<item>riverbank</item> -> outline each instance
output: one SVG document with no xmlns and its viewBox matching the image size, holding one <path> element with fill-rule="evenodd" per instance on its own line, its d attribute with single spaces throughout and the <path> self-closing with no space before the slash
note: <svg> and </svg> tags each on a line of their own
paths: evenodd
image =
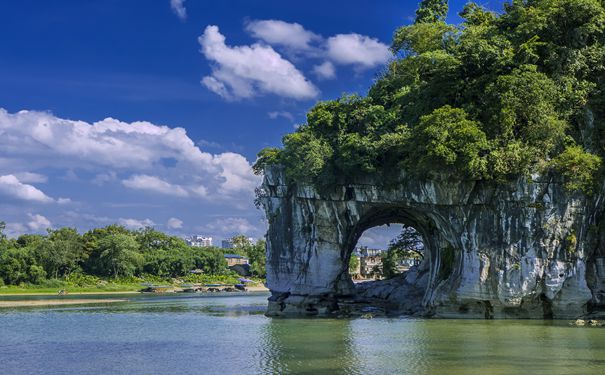
<svg viewBox="0 0 605 375">
<path fill-rule="evenodd" d="M 112 303 L 127 302 L 127 299 L 55 299 L 51 300 L 26 300 L 4 301 L 0 301 L 0 308 L 31 307 L 58 306 L 73 305 L 105 304 Z"/>
<path fill-rule="evenodd" d="M 0 298 L 5 297 L 12 297 L 43 296 L 58 296 L 58 290 L 45 288 L 41 289 L 37 289 L 33 288 L 29 289 L 21 288 L 14 288 L 8 289 L 0 289 Z M 130 289 L 126 290 L 104 290 L 96 291 L 89 289 L 80 290 L 76 288 L 67 290 L 69 296 L 107 295 L 127 295 L 140 294 L 141 287 L 139 286 L 134 290 Z M 245 291 L 252 292 L 269 292 L 269 289 L 262 285 L 258 285 L 256 286 L 247 286 Z"/>
</svg>

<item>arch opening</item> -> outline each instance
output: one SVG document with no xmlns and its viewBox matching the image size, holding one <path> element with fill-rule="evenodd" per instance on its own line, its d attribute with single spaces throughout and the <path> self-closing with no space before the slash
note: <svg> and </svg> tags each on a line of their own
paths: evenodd
<svg viewBox="0 0 605 375">
<path fill-rule="evenodd" d="M 355 284 L 379 280 L 386 280 L 400 276 L 414 267 L 418 267 L 424 259 L 424 241 L 421 234 L 413 227 L 402 223 L 389 223 L 369 228 L 364 231 L 358 240 L 351 253 L 348 264 L 349 275 Z"/>
<path fill-rule="evenodd" d="M 374 306 L 380 306 L 386 314 L 419 314 L 425 312 L 430 298 L 430 292 L 436 284 L 450 277 L 453 273 L 455 260 L 446 255 L 442 257 L 440 249 L 449 249 L 432 218 L 407 207 L 396 207 L 390 206 L 372 208 L 351 228 L 342 256 L 344 269 L 341 275 L 341 281 L 347 280 L 357 301 L 362 301 Z M 352 266 L 358 266 L 355 257 L 359 258 L 359 275 L 351 271 Z M 448 262 L 439 262 L 443 257 Z"/>
</svg>

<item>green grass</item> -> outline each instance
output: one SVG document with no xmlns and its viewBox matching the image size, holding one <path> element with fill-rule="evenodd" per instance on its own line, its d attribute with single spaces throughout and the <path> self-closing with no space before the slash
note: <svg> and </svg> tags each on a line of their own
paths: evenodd
<svg viewBox="0 0 605 375">
<path fill-rule="evenodd" d="M 185 277 L 177 279 L 163 279 L 155 277 L 132 277 L 116 279 L 101 279 L 88 277 L 85 279 L 81 278 L 73 279 L 68 281 L 62 280 L 46 280 L 39 285 L 26 284 L 16 285 L 0 286 L 0 295 L 7 294 L 13 295 L 18 294 L 49 294 L 53 295 L 57 294 L 60 290 L 65 289 L 69 294 L 84 293 L 133 292 L 139 291 L 145 287 L 140 284 L 147 283 L 159 285 L 168 285 L 179 286 L 181 283 L 186 284 L 196 283 L 203 284 L 237 284 L 239 276 L 229 275 L 189 275 Z M 253 278 L 257 285 L 262 285 L 263 279 Z"/>
</svg>

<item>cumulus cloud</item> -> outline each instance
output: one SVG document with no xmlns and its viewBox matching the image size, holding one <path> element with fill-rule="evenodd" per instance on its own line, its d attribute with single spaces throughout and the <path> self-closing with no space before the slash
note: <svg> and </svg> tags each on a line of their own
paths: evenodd
<svg viewBox="0 0 605 375">
<path fill-rule="evenodd" d="M 177 218 L 171 217 L 167 222 L 167 227 L 171 229 L 181 229 L 183 226 L 183 221 Z"/>
<path fill-rule="evenodd" d="M 148 219 L 140 220 L 129 218 L 121 218 L 118 220 L 118 224 L 123 226 L 129 229 L 139 229 L 147 227 L 153 227 L 155 224 L 152 220 Z"/>
<path fill-rule="evenodd" d="M 312 72 L 320 79 L 331 79 L 335 77 L 335 69 L 334 64 L 354 66 L 358 70 L 369 69 L 388 62 L 392 55 L 387 45 L 374 38 L 356 33 L 338 34 L 325 39 L 322 36 L 305 29 L 302 25 L 278 20 L 256 20 L 246 24 L 246 29 L 251 36 L 272 46 L 281 47 L 287 52 L 299 54 L 313 58 L 322 58 L 324 62 L 313 67 Z"/>
<path fill-rule="evenodd" d="M 315 42 L 320 42 L 323 38 L 319 35 L 307 30 L 301 25 L 297 23 L 290 23 L 279 20 L 256 20 L 246 24 L 246 30 L 255 38 L 263 41 L 271 45 L 277 45 L 284 46 L 296 52 L 308 52 L 315 51 L 316 47 L 311 44 Z"/>
<path fill-rule="evenodd" d="M 117 180 L 117 174 L 113 171 L 107 171 L 109 172 L 100 173 L 95 176 L 91 182 L 96 185 L 101 186 L 102 186 L 113 181 Z"/>
<path fill-rule="evenodd" d="M 53 199 L 40 190 L 31 185 L 22 183 L 15 175 L 5 175 L 0 177 L 0 193 L 15 198 L 22 200 L 43 203 L 50 203 L 54 201 Z"/>
<path fill-rule="evenodd" d="M 129 179 L 122 181 L 123 185 L 129 188 L 139 190 L 145 190 L 157 193 L 175 196 L 178 197 L 187 197 L 189 194 L 185 189 L 180 186 L 169 183 L 155 176 L 143 175 L 133 175 Z"/>
<path fill-rule="evenodd" d="M 285 111 L 273 111 L 268 113 L 268 117 L 273 120 L 277 119 L 281 117 L 291 121 L 294 121 L 294 117 L 292 114 L 292 113 Z"/>
<path fill-rule="evenodd" d="M 206 225 L 203 229 L 210 232 L 215 233 L 222 235 L 249 234 L 257 231 L 257 227 L 253 225 L 245 218 L 233 217 L 227 218 L 220 218 Z"/>
<path fill-rule="evenodd" d="M 7 224 L 6 222 L 5 234 L 10 238 L 15 238 L 27 232 L 27 228 L 24 224 L 16 222 L 8 222 Z"/>
<path fill-rule="evenodd" d="M 260 179 L 252 173 L 250 163 L 242 155 L 228 152 L 219 154 L 204 153 L 188 136 L 184 129 L 157 125 L 143 121 L 128 123 L 110 118 L 94 123 L 63 119 L 46 112 L 26 111 L 11 114 L 0 108 L 0 188 L 0 192 L 21 199 L 42 202 L 53 202 L 51 198 L 36 188 L 21 181 L 13 174 L 25 170 L 40 170 L 44 168 L 67 171 L 82 170 L 93 173 L 95 177 L 90 181 L 96 184 L 107 184 L 117 180 L 118 174 L 127 176 L 122 184 L 128 188 L 143 190 L 168 196 L 205 198 L 214 201 L 239 206 L 252 200 L 254 190 Z"/>
<path fill-rule="evenodd" d="M 177 16 L 177 17 L 183 21 L 185 21 L 187 17 L 187 14 L 186 9 L 184 5 L 185 0 L 170 0 L 170 4 L 171 8 L 173 11 Z"/>
<path fill-rule="evenodd" d="M 50 228 L 52 224 L 51 223 L 47 218 L 39 214 L 28 214 L 30 220 L 27 224 L 27 226 L 30 230 L 35 231 L 39 231 L 45 229 Z"/>
<path fill-rule="evenodd" d="M 344 65 L 354 65 L 360 68 L 371 68 L 385 63 L 390 59 L 392 55 L 387 46 L 374 38 L 354 33 L 350 34 L 339 34 L 329 38 L 326 43 L 327 47 L 327 54 L 330 59 L 336 63 Z"/>
<path fill-rule="evenodd" d="M 44 183 L 48 182 L 48 180 L 47 176 L 41 174 L 29 172 L 17 172 L 19 173 L 14 173 L 14 176 L 18 178 L 20 182 L 25 183 Z"/>
<path fill-rule="evenodd" d="M 312 71 L 319 79 L 323 79 L 325 80 L 329 79 L 333 79 L 336 77 L 336 73 L 334 65 L 330 61 L 326 61 L 322 63 L 314 66 Z"/>
<path fill-rule="evenodd" d="M 218 26 L 208 26 L 198 40 L 201 46 L 201 51 L 206 58 L 213 63 L 212 74 L 203 78 L 202 83 L 210 90 L 228 100 L 253 97 L 265 94 L 273 94 L 298 100 L 311 99 L 318 96 L 319 91 L 292 63 L 285 59 L 270 46 L 258 44 L 231 47 L 225 44 L 225 38 L 220 32 Z"/>
</svg>

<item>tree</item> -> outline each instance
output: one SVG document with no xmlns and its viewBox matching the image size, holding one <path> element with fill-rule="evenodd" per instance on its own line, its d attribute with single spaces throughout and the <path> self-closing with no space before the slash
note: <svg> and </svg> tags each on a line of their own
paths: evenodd
<svg viewBox="0 0 605 375">
<path fill-rule="evenodd" d="M 36 241 L 35 238 L 29 240 L 36 244 L 35 251 L 37 261 L 44 269 L 47 275 L 54 278 L 64 277 L 79 269 L 81 264 L 85 261 L 86 256 L 84 250 L 84 244 L 82 238 L 76 230 L 72 228 L 63 228 L 55 230 L 48 230 L 49 236 L 41 241 Z"/>
<path fill-rule="evenodd" d="M 243 249 L 244 251 L 248 248 L 252 246 L 252 243 L 249 238 L 242 234 L 234 236 L 231 238 L 231 242 L 234 248 L 239 249 Z"/>
<path fill-rule="evenodd" d="M 216 248 L 207 248 L 196 251 L 193 257 L 195 267 L 202 270 L 206 274 L 216 275 L 220 275 L 225 273 L 227 269 L 227 262 L 224 257 L 223 250 Z"/>
<path fill-rule="evenodd" d="M 393 240 L 389 244 L 386 254 L 382 259 L 382 269 L 383 277 L 387 278 L 392 278 L 398 274 L 397 267 L 402 260 L 409 259 L 423 259 L 424 255 L 424 244 L 421 236 L 414 228 L 404 225 L 400 234 Z"/>
<path fill-rule="evenodd" d="M 247 254 L 250 262 L 252 274 L 258 277 L 266 277 L 266 242 L 263 240 L 258 240 L 254 245 L 249 247 Z"/>
<path fill-rule="evenodd" d="M 581 191 L 587 194 L 593 193 L 594 177 L 595 174 L 602 164 L 602 160 L 599 156 L 586 152 L 581 146 L 573 145 L 566 148 L 565 151 L 552 161 L 554 167 L 564 178 L 566 188 L 571 191 Z"/>
<path fill-rule="evenodd" d="M 6 230 L 6 223 L 4 221 L 0 221 L 0 241 L 2 241 L 6 239 L 5 228 Z"/>
<path fill-rule="evenodd" d="M 469 119 L 465 111 L 461 109 L 445 106 L 426 116 L 422 117 L 418 126 L 414 129 L 413 142 L 416 146 L 414 152 L 413 157 L 410 161 L 418 164 L 420 170 L 448 172 L 460 172 L 468 177 L 478 179 L 484 176 L 487 171 L 487 161 L 485 155 L 490 148 L 485 134 L 480 128 L 478 123 Z"/>
<path fill-rule="evenodd" d="M 0 252 L 0 278 L 4 280 L 5 283 L 11 285 L 18 285 L 22 283 L 31 283 L 36 284 L 42 281 L 46 275 L 42 267 L 36 264 L 33 250 L 27 247 L 22 248 L 10 248 L 4 251 Z"/>
<path fill-rule="evenodd" d="M 445 21 L 449 9 L 448 4 L 448 0 L 422 0 L 416 12 L 416 23 L 432 23 L 440 21 Z"/>
<path fill-rule="evenodd" d="M 120 276 L 130 276 L 134 275 L 138 267 L 142 266 L 143 260 L 143 256 L 138 252 L 139 248 L 138 244 L 132 235 L 120 234 L 106 237 L 100 240 L 98 244 L 100 251 L 100 259 L 105 275 L 112 276 L 116 278 Z"/>
<path fill-rule="evenodd" d="M 349 274 L 352 275 L 356 274 L 359 272 L 360 262 L 359 257 L 355 256 L 356 255 L 351 255 L 349 262 L 348 268 L 349 270 Z"/>
</svg>

